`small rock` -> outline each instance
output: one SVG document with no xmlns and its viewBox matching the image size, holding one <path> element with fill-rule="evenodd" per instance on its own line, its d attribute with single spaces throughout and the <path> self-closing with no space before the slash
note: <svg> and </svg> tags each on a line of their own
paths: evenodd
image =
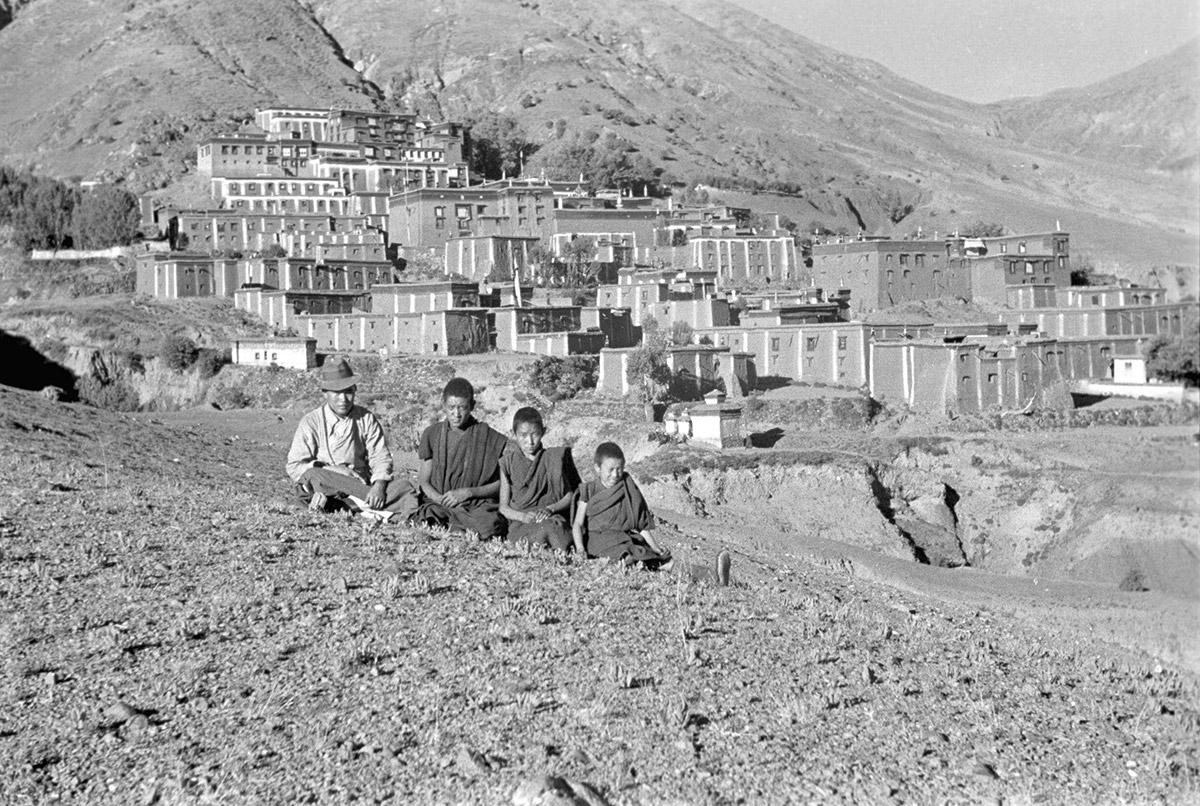
<svg viewBox="0 0 1200 806">
<path fill-rule="evenodd" d="M 1000 777 L 992 765 L 984 762 L 976 762 L 971 770 L 971 774 L 975 777 L 986 780 L 998 780 Z"/>
<path fill-rule="evenodd" d="M 458 767 L 465 772 L 470 773 L 486 774 L 492 770 L 491 765 L 485 756 L 479 752 L 466 747 L 461 747 L 459 751 L 456 759 Z"/>
<path fill-rule="evenodd" d="M 104 711 L 104 716 L 113 723 L 123 723 L 141 714 L 141 712 L 126 703 L 122 701 L 118 701 Z"/>
<path fill-rule="evenodd" d="M 150 727 L 150 722 L 148 717 L 144 714 L 139 713 L 127 721 L 126 726 L 127 730 L 137 733 L 141 733 Z"/>
<path fill-rule="evenodd" d="M 344 595 L 348 593 L 348 583 L 345 577 L 338 577 L 334 580 L 333 585 L 334 591 L 340 595 Z"/>
</svg>

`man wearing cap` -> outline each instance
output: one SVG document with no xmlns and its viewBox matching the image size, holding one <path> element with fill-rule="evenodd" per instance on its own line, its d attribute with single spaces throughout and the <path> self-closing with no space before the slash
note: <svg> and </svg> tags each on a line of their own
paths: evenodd
<svg viewBox="0 0 1200 806">
<path fill-rule="evenodd" d="M 375 416 L 363 407 L 354 405 L 358 379 L 345 357 L 328 360 L 319 372 L 319 379 L 325 403 L 304 415 L 297 427 L 286 462 L 287 475 L 297 484 L 298 494 L 313 510 L 326 510 L 330 498 L 345 499 L 351 497 L 363 502 L 359 507 L 396 513 L 403 519 L 416 507 L 415 487 L 407 481 L 394 479 L 392 475 L 392 456 L 383 429 Z"/>
</svg>

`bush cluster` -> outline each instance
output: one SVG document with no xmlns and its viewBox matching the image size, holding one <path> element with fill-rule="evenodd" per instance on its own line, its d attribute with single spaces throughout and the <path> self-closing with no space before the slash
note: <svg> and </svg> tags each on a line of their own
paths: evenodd
<svg viewBox="0 0 1200 806">
<path fill-rule="evenodd" d="M 229 350 L 218 350 L 211 348 L 200 348 L 195 362 L 201 379 L 207 379 L 216 375 L 223 366 L 231 362 L 231 356 Z"/>
<path fill-rule="evenodd" d="M 139 235 L 140 218 L 136 196 L 120 187 L 105 185 L 83 192 L 74 186 L 52 178 L 37 176 L 28 171 L 19 171 L 0 165 L 0 225 L 12 225 L 15 243 L 21 250 L 75 248 L 92 249 L 129 244 Z"/>
<path fill-rule="evenodd" d="M 594 356 L 571 356 L 566 358 L 546 357 L 539 358 L 531 367 L 529 375 L 529 383 L 551 402 L 573 398 L 581 391 L 595 388 L 598 380 L 598 358 Z"/>
<path fill-rule="evenodd" d="M 159 354 L 165 365 L 171 370 L 182 371 L 189 369 L 197 360 L 200 353 L 199 349 L 193 340 L 180 334 L 174 334 L 164 337 L 160 347 Z"/>
<path fill-rule="evenodd" d="M 77 383 L 78 396 L 82 401 L 96 407 L 113 411 L 126 412 L 137 411 L 141 405 L 136 391 L 124 381 L 114 378 L 102 380 L 92 376 L 86 376 Z"/>
</svg>

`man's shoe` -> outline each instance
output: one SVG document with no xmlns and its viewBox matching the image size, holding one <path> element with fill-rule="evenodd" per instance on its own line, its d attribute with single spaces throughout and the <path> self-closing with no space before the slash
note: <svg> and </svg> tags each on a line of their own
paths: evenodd
<svg viewBox="0 0 1200 806">
<path fill-rule="evenodd" d="M 716 580 L 718 585 L 722 587 L 726 587 L 730 585 L 731 566 L 732 562 L 730 553 L 726 550 L 721 550 L 718 554 L 716 560 Z"/>
</svg>

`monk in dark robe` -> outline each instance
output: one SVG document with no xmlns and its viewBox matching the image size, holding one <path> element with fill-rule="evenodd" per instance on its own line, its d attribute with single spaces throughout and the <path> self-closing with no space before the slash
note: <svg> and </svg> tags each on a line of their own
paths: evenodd
<svg viewBox="0 0 1200 806">
<path fill-rule="evenodd" d="M 473 418 L 472 414 L 475 404 L 473 387 L 465 378 L 453 378 L 442 392 L 444 420 L 425 429 L 417 451 L 421 462 L 419 481 L 421 501 L 411 521 L 420 524 L 448 527 L 451 531 L 476 534 L 483 539 L 505 535 L 507 523 L 499 511 L 499 461 L 508 440 L 498 432 Z"/>
<path fill-rule="evenodd" d="M 509 522 L 508 539 L 565 551 L 572 545 L 570 518 L 574 495 L 580 481 L 569 448 L 564 447 L 546 448 L 542 446 L 545 427 L 540 413 L 533 407 L 523 407 L 514 414 L 512 441 L 500 461 L 500 511 Z"/>
<path fill-rule="evenodd" d="M 637 485 L 625 472 L 625 457 L 616 443 L 606 442 L 597 447 L 595 458 L 597 481 L 585 483 L 581 489 L 573 525 L 573 537 L 576 550 L 593 557 L 601 557 L 629 564 L 641 563 L 650 568 L 669 570 L 673 564 L 670 551 L 659 546 L 652 534 L 654 519 Z"/>
</svg>

